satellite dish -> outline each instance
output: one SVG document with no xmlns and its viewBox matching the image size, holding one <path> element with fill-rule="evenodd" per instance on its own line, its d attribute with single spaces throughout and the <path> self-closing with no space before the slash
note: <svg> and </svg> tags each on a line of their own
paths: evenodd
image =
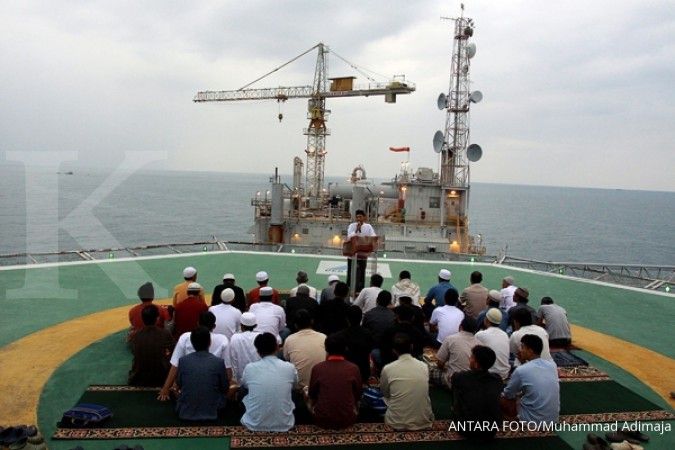
<svg viewBox="0 0 675 450">
<path fill-rule="evenodd" d="M 445 94 L 444 93 L 440 93 L 438 97 L 437 102 L 438 109 L 441 110 L 445 109 L 447 106 L 447 99 Z"/>
<path fill-rule="evenodd" d="M 434 150 L 436 153 L 440 153 L 442 149 L 444 142 L 444 137 L 443 132 L 439 130 L 434 134 L 433 141 L 433 146 Z"/>
<path fill-rule="evenodd" d="M 475 43 L 469 43 L 466 47 L 466 52 L 469 59 L 473 58 L 475 56 L 476 52 L 476 47 Z"/>
<path fill-rule="evenodd" d="M 481 92 L 479 91 L 475 91 L 471 93 L 469 97 L 469 101 L 473 103 L 479 103 L 483 98 L 483 96 Z"/>
<path fill-rule="evenodd" d="M 480 160 L 482 156 L 482 148 L 477 144 L 472 144 L 468 146 L 467 151 L 466 150 L 468 160 L 472 162 L 476 162 Z"/>
</svg>

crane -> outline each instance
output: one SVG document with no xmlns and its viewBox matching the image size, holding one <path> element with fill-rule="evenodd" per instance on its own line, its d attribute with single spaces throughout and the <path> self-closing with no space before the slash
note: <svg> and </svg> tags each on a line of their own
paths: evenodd
<svg viewBox="0 0 675 450">
<path fill-rule="evenodd" d="M 328 78 L 327 56 L 330 51 L 328 46 L 318 42 L 318 44 L 248 84 L 236 90 L 212 91 L 202 91 L 197 93 L 193 100 L 195 102 L 217 102 L 272 99 L 281 102 L 291 99 L 308 98 L 308 113 L 309 125 L 302 133 L 307 136 L 305 184 L 305 195 L 311 199 L 322 197 L 324 190 L 324 167 L 326 151 L 326 137 L 331 133 L 326 127 L 327 116 L 331 112 L 326 109 L 326 98 L 384 95 L 386 103 L 395 103 L 397 94 L 408 94 L 415 91 L 415 85 L 405 81 L 405 76 L 398 76 L 385 83 L 377 83 L 366 75 L 371 83 L 362 87 L 352 85 L 355 77 Z M 254 89 L 248 87 L 314 50 L 318 50 L 313 85 Z M 359 71 L 358 67 L 333 52 L 331 53 Z"/>
</svg>

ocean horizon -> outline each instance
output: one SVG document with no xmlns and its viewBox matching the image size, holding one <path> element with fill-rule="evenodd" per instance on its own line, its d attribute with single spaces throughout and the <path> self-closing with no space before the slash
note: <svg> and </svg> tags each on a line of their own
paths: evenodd
<svg viewBox="0 0 675 450">
<path fill-rule="evenodd" d="M 204 171 L 146 170 L 123 173 L 92 167 L 60 167 L 58 176 L 53 169 L 39 169 L 28 174 L 22 165 L 1 164 L 0 171 L 4 187 L 0 196 L 0 254 L 47 251 L 139 246 L 151 244 L 204 241 L 216 236 L 219 240 L 250 242 L 252 237 L 248 231 L 253 222 L 253 210 L 249 202 L 256 192 L 268 190 L 271 173 L 261 174 Z M 675 192 L 602 188 L 546 186 L 472 182 L 470 198 L 470 232 L 484 236 L 488 254 L 506 253 L 511 256 L 540 260 L 616 264 L 675 265 Z M 326 177 L 326 182 L 346 184 L 346 177 Z M 290 182 L 290 174 L 282 175 L 282 180 Z M 388 181 L 374 177 L 375 182 Z"/>
</svg>

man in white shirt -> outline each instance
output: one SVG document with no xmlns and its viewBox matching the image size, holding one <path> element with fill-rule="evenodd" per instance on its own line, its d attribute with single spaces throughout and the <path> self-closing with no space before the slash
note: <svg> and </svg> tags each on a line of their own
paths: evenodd
<svg viewBox="0 0 675 450">
<path fill-rule="evenodd" d="M 377 304 L 377 297 L 382 290 L 381 287 L 383 283 L 383 277 L 377 273 L 370 276 L 370 286 L 361 290 L 361 291 L 353 304 L 359 306 L 364 314 L 374 308 Z"/>
<path fill-rule="evenodd" d="M 510 338 L 510 352 L 517 356 L 520 347 L 520 343 L 523 336 L 529 334 L 538 336 L 543 342 L 543 347 L 540 356 L 541 359 L 553 362 L 553 359 L 550 353 L 549 346 L 549 336 L 545 329 L 537 325 L 532 325 L 532 317 L 529 311 L 524 309 L 520 309 L 514 312 L 512 319 L 515 331 L 512 334 Z M 520 366 L 520 362 L 517 357 L 514 363 L 514 367 Z"/>
<path fill-rule="evenodd" d="M 349 241 L 355 237 L 375 237 L 376 235 L 373 228 L 370 224 L 365 223 L 366 215 L 364 211 L 359 209 L 355 213 L 356 222 L 349 224 L 347 231 L 347 241 Z M 357 261 L 355 287 L 354 292 L 359 292 L 363 289 L 365 282 L 365 274 L 367 263 L 367 257 L 363 258 L 358 257 Z M 347 281 L 347 285 L 351 287 L 351 276 L 352 258 L 348 258 Z"/>
<path fill-rule="evenodd" d="M 255 314 L 257 321 L 257 330 L 261 333 L 268 332 L 273 334 L 279 342 L 281 331 L 285 328 L 286 322 L 285 312 L 281 306 L 276 305 L 272 302 L 273 288 L 268 286 L 260 288 L 260 301 L 251 305 L 249 311 Z"/>
<path fill-rule="evenodd" d="M 485 329 L 476 333 L 475 337 L 481 344 L 493 350 L 496 357 L 495 363 L 490 367 L 488 371 L 499 375 L 503 381 L 508 377 L 510 369 L 509 358 L 510 348 L 508 335 L 499 327 L 502 320 L 502 312 L 497 308 L 489 308 L 485 316 L 484 323 Z"/>
<path fill-rule="evenodd" d="M 515 305 L 513 298 L 513 296 L 517 288 L 513 277 L 509 276 L 502 279 L 502 287 L 501 291 L 502 301 L 499 308 L 503 311 L 507 311 Z"/>
<path fill-rule="evenodd" d="M 230 389 L 237 388 L 243 375 L 244 369 L 248 363 L 260 360 L 260 357 L 254 345 L 254 339 L 262 333 L 255 331 L 257 323 L 256 315 L 250 312 L 242 313 L 240 324 L 241 331 L 234 334 L 231 339 L 228 348 L 228 359 L 229 365 L 226 364 L 227 373 L 230 381 Z"/>
<path fill-rule="evenodd" d="M 448 289 L 445 294 L 445 305 L 438 307 L 434 309 L 430 321 L 430 328 L 432 332 L 437 331 L 437 341 L 439 346 L 444 342 L 447 337 L 458 332 L 460 324 L 464 318 L 464 313 L 456 306 L 458 302 L 459 296 L 458 292 L 454 289 Z"/>
<path fill-rule="evenodd" d="M 299 286 L 307 286 L 309 289 L 309 297 L 315 300 L 318 300 L 317 293 L 317 289 L 307 284 L 309 280 L 308 279 L 308 274 L 304 271 L 298 271 L 296 278 L 296 282 L 298 283 L 298 286 L 292 288 L 289 293 L 289 297 L 295 297 L 297 294 L 297 290 Z"/>
<path fill-rule="evenodd" d="M 209 311 L 213 313 L 216 319 L 216 324 L 214 329 L 214 333 L 225 335 L 229 340 L 233 334 L 239 330 L 241 314 L 241 311 L 233 306 L 232 303 L 235 298 L 234 290 L 227 288 L 221 292 L 221 297 L 222 303 L 210 307 Z"/>
<path fill-rule="evenodd" d="M 178 367 L 180 358 L 187 355 L 196 352 L 190 340 L 191 332 L 184 332 L 179 338 L 172 354 L 170 361 L 171 366 L 165 382 L 157 398 L 162 401 L 168 400 L 170 391 L 174 384 L 178 373 Z M 209 311 L 203 311 L 199 317 L 199 325 L 205 327 L 210 331 L 211 337 L 210 345 L 208 351 L 213 355 L 224 360 L 226 368 L 229 363 L 229 356 L 228 349 L 229 341 L 227 337 L 213 332 L 216 322 L 214 314 Z"/>
</svg>

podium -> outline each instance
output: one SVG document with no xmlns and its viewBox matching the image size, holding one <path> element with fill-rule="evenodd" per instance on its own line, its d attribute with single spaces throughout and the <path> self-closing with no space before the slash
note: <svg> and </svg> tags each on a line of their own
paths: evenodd
<svg viewBox="0 0 675 450">
<path fill-rule="evenodd" d="M 368 257 L 373 253 L 377 254 L 376 250 L 378 246 L 378 236 L 355 236 L 344 242 L 342 248 L 342 254 L 349 258 L 348 277 L 349 281 L 350 295 L 355 296 L 357 286 L 361 288 L 365 287 L 365 274 Z"/>
</svg>

